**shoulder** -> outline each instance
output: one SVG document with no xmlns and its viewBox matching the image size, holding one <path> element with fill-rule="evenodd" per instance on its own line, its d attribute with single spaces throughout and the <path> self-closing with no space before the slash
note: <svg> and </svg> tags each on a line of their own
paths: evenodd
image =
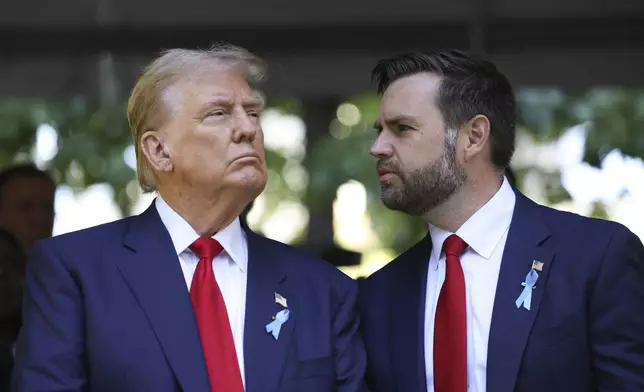
<svg viewBox="0 0 644 392">
<path fill-rule="evenodd" d="M 330 263 L 308 252 L 287 244 L 282 243 L 259 235 L 255 233 L 251 233 L 248 235 L 256 236 L 255 241 L 262 241 L 262 247 L 270 252 L 272 258 L 278 259 L 287 272 L 289 276 L 305 284 L 316 286 L 328 286 L 337 291 L 346 291 L 352 289 L 356 282 Z"/>
<path fill-rule="evenodd" d="M 525 199 L 521 201 L 523 208 L 514 210 L 516 214 L 523 214 L 513 217 L 513 224 L 516 219 L 521 222 L 517 228 L 519 232 L 514 232 L 513 241 L 525 241 L 519 233 L 530 233 L 525 229 L 531 225 L 545 228 L 543 238 L 537 245 L 547 249 L 555 255 L 557 260 L 556 265 L 558 270 L 577 275 L 579 281 L 584 280 L 584 276 L 588 279 L 595 279 L 605 267 L 616 268 L 634 258 L 642 258 L 642 245 L 640 239 L 622 224 L 604 219 L 592 218 L 539 205 L 530 201 L 524 204 Z M 515 227 L 511 226 L 510 231 L 511 237 Z"/>
<path fill-rule="evenodd" d="M 116 241 L 121 241 L 129 225 L 137 217 L 133 216 L 107 223 L 59 235 L 38 241 L 34 246 L 34 251 L 50 253 L 52 252 L 61 257 L 67 256 L 72 254 L 89 253 L 95 253 L 106 246 L 112 244 Z"/>
<path fill-rule="evenodd" d="M 549 207 L 538 205 L 541 214 L 554 239 L 562 245 L 595 249 L 607 247 L 610 242 L 619 241 L 634 237 L 634 234 L 626 227 L 620 223 L 604 219 L 588 217 L 573 213 L 557 210 Z"/>
<path fill-rule="evenodd" d="M 375 290 L 379 291 L 387 288 L 403 279 L 417 276 L 425 271 L 425 267 L 429 260 L 432 245 L 430 236 L 427 233 L 425 237 L 377 271 L 372 274 L 361 283 L 361 290 L 368 291 Z"/>
</svg>

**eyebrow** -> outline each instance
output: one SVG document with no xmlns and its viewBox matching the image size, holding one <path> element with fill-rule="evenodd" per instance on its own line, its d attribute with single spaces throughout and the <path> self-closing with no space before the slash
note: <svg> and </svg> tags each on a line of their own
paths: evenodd
<svg viewBox="0 0 644 392">
<path fill-rule="evenodd" d="M 224 95 L 217 95 L 212 97 L 209 101 L 203 104 L 200 108 L 199 113 L 209 110 L 217 106 L 233 106 L 234 100 L 232 97 Z M 263 109 L 264 103 L 260 96 L 254 96 L 251 98 L 247 98 L 241 103 L 244 108 L 255 108 Z"/>
<path fill-rule="evenodd" d="M 385 123 L 389 125 L 393 124 L 397 124 L 407 122 L 412 123 L 416 123 L 416 122 L 412 116 L 404 115 L 397 115 L 392 117 L 385 120 Z M 374 124 L 374 128 L 377 129 L 382 129 L 382 124 L 377 119 Z"/>
</svg>

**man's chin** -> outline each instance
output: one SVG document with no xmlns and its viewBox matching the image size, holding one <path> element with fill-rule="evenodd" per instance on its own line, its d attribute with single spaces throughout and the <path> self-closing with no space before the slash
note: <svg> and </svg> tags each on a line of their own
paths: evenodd
<svg viewBox="0 0 644 392">
<path fill-rule="evenodd" d="M 403 211 L 403 206 L 399 203 L 392 201 L 388 199 L 382 199 L 381 197 L 381 200 L 384 206 L 387 208 L 391 210 L 398 211 Z"/>
<path fill-rule="evenodd" d="M 254 198 L 260 195 L 264 190 L 266 186 L 267 182 L 266 177 L 258 177 L 252 178 L 245 180 L 241 185 L 249 195 L 254 195 L 253 198 Z"/>
<path fill-rule="evenodd" d="M 396 193 L 392 192 L 390 193 L 383 191 L 380 196 L 381 201 L 385 207 L 391 210 L 395 211 L 399 211 L 407 214 L 413 216 L 418 216 L 423 214 L 423 210 L 418 208 L 421 204 L 411 202 L 402 195 L 398 189 Z"/>
<path fill-rule="evenodd" d="M 399 211 L 404 209 L 404 204 L 401 192 L 399 189 L 388 187 L 381 187 L 381 193 L 380 198 L 383 205 L 389 209 Z"/>
</svg>

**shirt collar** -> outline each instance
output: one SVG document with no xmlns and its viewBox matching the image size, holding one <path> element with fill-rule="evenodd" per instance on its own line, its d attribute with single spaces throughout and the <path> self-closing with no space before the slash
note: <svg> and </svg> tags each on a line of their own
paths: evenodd
<svg viewBox="0 0 644 392">
<path fill-rule="evenodd" d="M 469 247 L 485 259 L 489 259 L 505 233 L 509 228 L 511 221 L 516 200 L 516 196 L 512 188 L 505 177 L 504 177 L 501 187 L 490 200 L 465 222 L 455 233 L 467 243 Z M 432 250 L 432 255 L 434 259 L 438 259 L 442 251 L 443 243 L 451 233 L 430 224 L 429 229 L 433 245 Z"/>
<path fill-rule="evenodd" d="M 170 236 L 177 255 L 187 251 L 192 252 L 189 248 L 194 241 L 199 238 L 199 234 L 195 231 L 189 223 L 166 203 L 160 195 L 156 199 L 155 204 L 160 217 Z M 243 257 L 247 252 L 245 247 L 246 241 L 245 234 L 242 229 L 239 218 L 236 218 L 232 223 L 211 237 L 220 243 L 224 250 L 235 263 L 245 272 L 247 268 L 247 257 Z"/>
</svg>

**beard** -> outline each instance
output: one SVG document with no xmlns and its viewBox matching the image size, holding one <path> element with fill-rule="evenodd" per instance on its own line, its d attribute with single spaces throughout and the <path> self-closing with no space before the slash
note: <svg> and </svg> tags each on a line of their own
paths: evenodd
<svg viewBox="0 0 644 392">
<path fill-rule="evenodd" d="M 446 201 L 457 191 L 461 188 L 467 177 L 464 171 L 456 162 L 456 138 L 447 138 L 443 154 L 436 160 L 427 166 L 405 174 L 395 165 L 379 162 L 378 166 L 386 167 L 392 171 L 399 177 L 401 184 L 396 186 L 391 182 L 381 184 L 381 200 L 386 207 L 392 210 L 401 211 L 414 216 L 423 215 Z"/>
</svg>

